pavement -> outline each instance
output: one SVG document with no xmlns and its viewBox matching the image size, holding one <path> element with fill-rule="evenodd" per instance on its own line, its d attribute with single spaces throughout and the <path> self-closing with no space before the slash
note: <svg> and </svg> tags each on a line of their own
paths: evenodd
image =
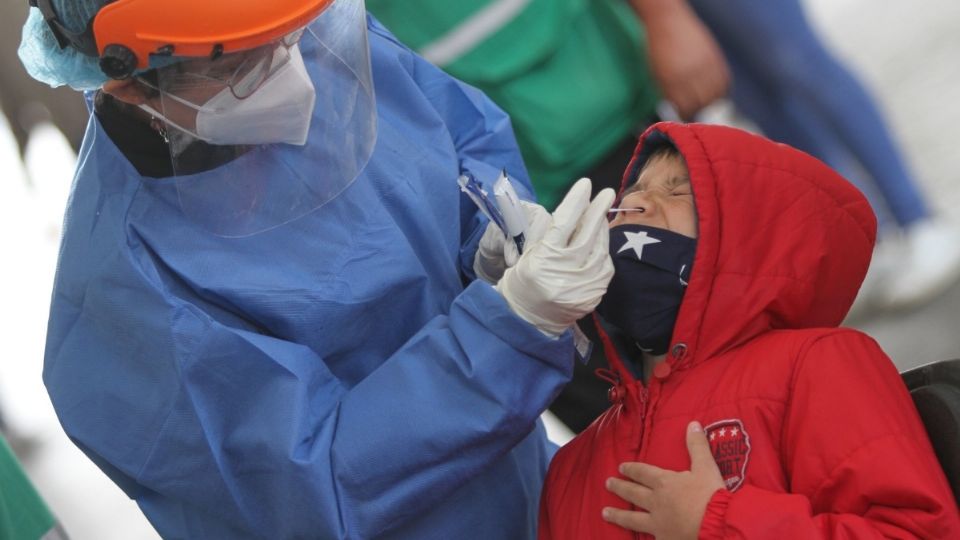
<svg viewBox="0 0 960 540">
<path fill-rule="evenodd" d="M 6 204 L 0 214 L 19 216 L 19 221 L 6 222 L 10 231 L 25 233 L 0 235 L 4 251 L 21 255 L 21 265 L 4 265 L 2 283 L 13 284 L 0 291 L 10 302 L 7 306 L 25 306 L 0 321 L 13 352 L 0 360 L 0 397 L 14 427 L 33 448 L 23 460 L 28 473 L 73 539 L 121 540 L 150 540 L 159 538 L 136 507 L 62 433 L 40 380 L 45 315 L 54 264 L 63 191 L 43 184 L 42 178 L 69 179 L 69 167 L 55 168 L 58 161 L 50 156 L 63 155 L 65 142 L 46 132 L 37 138 L 48 145 L 29 156 L 26 171 L 7 166 L 11 155 L 9 138 L 0 123 L 0 162 L 14 177 L 33 178 L 31 193 L 5 190 L 0 193 L 0 201 L 29 200 L 29 204 Z M 926 0 L 920 4 L 890 0 L 806 0 L 812 19 L 832 48 L 871 88 L 920 183 L 938 213 L 960 220 L 960 155 L 953 146 L 960 140 L 960 37 L 960 4 L 954 0 Z M 870 312 L 846 323 L 873 336 L 901 370 L 940 360 L 960 357 L 960 286 L 956 286 L 924 306 L 894 313 Z M 550 421 L 551 436 L 561 442 L 570 436 Z M 32 281 L 41 284 L 29 292 L 21 285 Z M 37 208 L 56 208 L 52 218 Z M 23 223 L 34 218 L 32 227 Z"/>
</svg>

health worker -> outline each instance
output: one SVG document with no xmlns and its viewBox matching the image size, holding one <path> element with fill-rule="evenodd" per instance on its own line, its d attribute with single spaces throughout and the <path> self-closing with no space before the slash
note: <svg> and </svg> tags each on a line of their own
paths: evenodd
<svg viewBox="0 0 960 540">
<path fill-rule="evenodd" d="M 553 449 L 538 418 L 570 376 L 575 354 L 570 324 L 594 309 L 612 275 L 605 220 L 613 192 L 590 199 L 590 181 L 580 181 L 552 215 L 533 203 L 522 204 L 529 225 L 523 255 L 460 192 L 456 178 L 464 172 L 490 184 L 504 167 L 528 194 L 531 189 L 507 117 L 479 92 L 451 78 L 402 46 L 365 12 L 363 0 L 33 0 L 19 55 L 30 73 L 41 81 L 85 91 L 92 112 L 70 195 L 48 328 L 44 380 L 65 432 L 142 510 L 163 538 L 411 538 L 533 538 L 540 487 Z"/>
</svg>

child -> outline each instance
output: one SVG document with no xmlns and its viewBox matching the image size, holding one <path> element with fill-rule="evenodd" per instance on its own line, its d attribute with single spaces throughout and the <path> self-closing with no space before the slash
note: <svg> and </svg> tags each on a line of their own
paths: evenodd
<svg viewBox="0 0 960 540">
<path fill-rule="evenodd" d="M 818 160 L 784 145 L 724 126 L 662 124 L 647 130 L 624 177 L 624 191 L 611 230 L 610 250 L 617 273 L 597 311 L 605 351 L 611 365 L 611 408 L 559 452 L 551 464 L 541 501 L 540 539 L 635 538 L 634 530 L 659 538 L 960 538 L 960 522 L 954 500 L 909 396 L 893 364 L 873 340 L 858 331 L 838 327 L 856 295 L 868 265 L 877 227 L 868 203 L 858 191 Z"/>
</svg>

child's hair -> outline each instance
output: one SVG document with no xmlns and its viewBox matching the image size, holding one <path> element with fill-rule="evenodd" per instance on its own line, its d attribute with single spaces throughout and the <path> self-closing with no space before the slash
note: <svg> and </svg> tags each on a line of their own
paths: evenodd
<svg viewBox="0 0 960 540">
<path fill-rule="evenodd" d="M 644 166 L 651 161 L 658 158 L 667 157 L 674 157 L 682 159 L 682 156 L 677 148 L 670 141 L 663 141 L 652 149 L 647 159 L 644 164 Z"/>
<path fill-rule="evenodd" d="M 676 158 L 686 165 L 684 158 L 676 146 L 666 138 L 655 140 L 643 153 L 645 157 L 642 165 L 633 174 L 631 182 L 636 182 L 643 171 L 650 163 L 657 159 L 664 158 Z"/>
</svg>

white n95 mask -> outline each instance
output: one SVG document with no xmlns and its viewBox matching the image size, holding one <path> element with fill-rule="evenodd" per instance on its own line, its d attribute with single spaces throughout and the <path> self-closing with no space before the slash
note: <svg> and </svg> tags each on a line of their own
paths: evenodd
<svg viewBox="0 0 960 540">
<path fill-rule="evenodd" d="M 237 98 L 228 87 L 199 106 L 168 92 L 164 96 L 197 111 L 195 132 L 174 123 L 168 117 L 146 105 L 140 105 L 144 110 L 162 118 L 168 123 L 208 143 L 218 145 L 247 145 L 284 143 L 302 146 L 307 140 L 316 98 L 315 89 L 307 71 L 298 44 L 289 49 L 289 60 L 268 77 L 253 94 L 243 99 Z"/>
<path fill-rule="evenodd" d="M 290 59 L 266 80 L 261 87 L 248 98 L 238 100 L 228 87 L 212 98 L 200 108 L 196 122 L 198 137 L 213 144 L 230 145 L 245 144 L 284 143 L 304 146 L 307 139 L 316 97 L 314 86 L 308 74 L 298 45 L 290 49 Z"/>
</svg>

